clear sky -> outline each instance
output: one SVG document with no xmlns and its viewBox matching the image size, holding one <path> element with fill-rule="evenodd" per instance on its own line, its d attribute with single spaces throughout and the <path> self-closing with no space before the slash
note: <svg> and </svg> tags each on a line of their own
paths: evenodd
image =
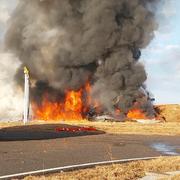
<svg viewBox="0 0 180 180">
<path fill-rule="evenodd" d="M 157 32 L 155 32 L 155 37 L 151 43 L 146 49 L 142 51 L 142 55 L 141 60 L 145 66 L 148 74 L 147 87 L 154 96 L 157 104 L 168 103 L 180 103 L 180 34 L 180 0 L 164 0 L 165 2 L 163 7 L 159 9 L 157 16 L 159 23 L 159 28 Z M 16 7 L 17 0 L 0 0 L 0 41 L 2 41 L 6 28 L 8 20 L 12 11 Z"/>
</svg>

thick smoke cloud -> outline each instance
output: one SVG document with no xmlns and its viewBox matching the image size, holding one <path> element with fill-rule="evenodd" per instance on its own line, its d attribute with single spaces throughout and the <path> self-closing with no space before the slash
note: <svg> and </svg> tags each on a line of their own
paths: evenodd
<svg viewBox="0 0 180 180">
<path fill-rule="evenodd" d="M 48 92 L 52 100 L 59 100 L 67 89 L 77 90 L 85 84 L 89 80 L 93 87 L 93 91 L 92 96 L 98 99 L 106 111 L 111 112 L 117 107 L 122 109 L 126 113 L 131 106 L 137 105 L 144 109 L 148 114 L 152 114 L 152 106 L 148 94 L 145 89 L 144 83 L 147 77 L 144 67 L 138 61 L 140 54 L 140 49 L 146 48 L 152 39 L 157 26 L 153 12 L 157 1 L 153 0 L 59 0 L 21 0 L 14 13 L 10 21 L 10 25 L 6 35 L 6 47 L 16 54 L 23 65 L 18 70 L 15 77 L 18 84 L 23 87 L 23 73 L 22 69 L 24 65 L 30 69 L 32 82 L 32 99 L 40 102 L 43 94 Z"/>
</svg>

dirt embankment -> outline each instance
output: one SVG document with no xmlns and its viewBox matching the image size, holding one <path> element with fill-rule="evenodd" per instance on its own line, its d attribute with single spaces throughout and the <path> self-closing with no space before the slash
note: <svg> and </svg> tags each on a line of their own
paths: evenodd
<svg viewBox="0 0 180 180">
<path fill-rule="evenodd" d="M 160 115 L 165 117 L 166 121 L 169 122 L 180 122 L 180 104 L 168 104 L 164 105 L 157 105 L 154 107 L 158 109 L 156 110 L 159 110 Z"/>
</svg>

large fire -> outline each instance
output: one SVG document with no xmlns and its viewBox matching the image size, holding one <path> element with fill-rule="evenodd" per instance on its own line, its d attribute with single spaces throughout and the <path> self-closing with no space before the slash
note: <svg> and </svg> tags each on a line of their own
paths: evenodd
<svg viewBox="0 0 180 180">
<path fill-rule="evenodd" d="M 85 87 L 77 91 L 70 90 L 65 93 L 65 97 L 63 102 L 52 102 L 48 100 L 48 95 L 46 94 L 43 99 L 41 105 L 38 105 L 34 103 L 33 104 L 32 109 L 33 107 L 33 113 L 34 119 L 36 119 L 48 121 L 55 120 L 55 121 L 62 120 L 82 120 L 86 118 L 85 115 L 89 110 L 92 105 L 96 111 L 97 115 L 98 114 L 101 108 L 100 107 L 100 103 L 98 103 L 98 101 L 91 98 L 91 88 L 90 83 L 86 83 Z M 127 118 L 134 119 L 147 119 L 146 115 L 139 109 L 133 109 L 128 112 L 127 117 Z M 115 112 L 115 116 L 120 115 L 121 111 L 122 110 L 116 109 Z M 85 93 L 85 98 L 84 96 Z"/>
<path fill-rule="evenodd" d="M 90 98 L 90 94 L 91 88 L 89 83 L 87 83 L 84 88 L 79 89 L 81 90 L 75 91 L 72 90 L 66 91 L 64 101 L 62 102 L 52 102 L 48 100 L 48 95 L 45 95 L 42 102 L 40 106 L 36 105 L 38 104 L 33 103 L 33 113 L 34 119 L 45 120 L 45 121 L 52 120 L 80 120 L 84 119 L 83 114 L 89 110 L 89 106 L 93 103 L 92 99 Z M 85 102 L 83 96 L 84 94 L 84 90 L 86 93 L 86 100 Z"/>
<path fill-rule="evenodd" d="M 44 96 L 41 106 L 36 106 L 38 105 L 34 104 L 33 105 L 34 118 L 37 119 L 48 121 L 49 120 L 77 120 L 83 119 L 81 114 L 83 105 L 82 100 L 82 92 L 81 90 L 77 92 L 73 91 L 68 91 L 66 94 L 66 96 L 64 102 L 51 102 L 49 101 L 47 96 Z"/>
<path fill-rule="evenodd" d="M 133 119 L 150 119 L 144 114 L 146 113 L 144 113 L 139 109 L 133 109 L 129 111 L 127 115 L 128 118 Z"/>
</svg>

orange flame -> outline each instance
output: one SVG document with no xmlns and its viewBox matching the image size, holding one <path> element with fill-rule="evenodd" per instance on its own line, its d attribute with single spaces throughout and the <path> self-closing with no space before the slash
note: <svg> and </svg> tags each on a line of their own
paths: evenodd
<svg viewBox="0 0 180 180">
<path fill-rule="evenodd" d="M 34 115 L 34 119 L 49 121 L 53 120 L 57 121 L 62 120 L 80 120 L 84 119 L 83 115 L 90 111 L 90 106 L 94 108 L 97 114 L 101 113 L 102 111 L 102 107 L 99 102 L 91 97 L 92 90 L 91 86 L 89 82 L 87 82 L 84 87 L 77 91 L 70 90 L 65 93 L 65 97 L 63 102 L 52 102 L 48 100 L 48 95 L 45 95 L 40 106 L 39 107 L 36 103 L 32 103 L 32 107 Z M 134 108 L 128 112 L 127 117 L 131 119 L 149 119 L 146 115 L 141 109 Z M 117 116 L 121 114 L 122 113 L 120 109 L 116 109 L 114 115 Z"/>
<path fill-rule="evenodd" d="M 99 105 L 97 101 L 93 100 L 91 97 L 91 90 L 92 92 L 91 86 L 89 82 L 87 82 L 84 88 L 82 88 L 78 91 L 73 91 L 73 90 L 65 92 L 65 98 L 63 102 L 52 102 L 48 100 L 48 95 L 45 95 L 41 104 L 39 107 L 36 103 L 32 103 L 32 107 L 34 115 L 34 119 L 45 120 L 45 121 L 54 120 L 58 121 L 59 120 L 82 120 L 83 118 L 83 114 L 87 113 L 89 110 L 90 106 L 97 107 L 97 109 Z M 84 100 L 84 92 L 86 97 Z"/>
<path fill-rule="evenodd" d="M 133 119 L 150 119 L 148 118 L 147 118 L 144 112 L 141 111 L 143 110 L 137 109 L 133 109 L 129 111 L 127 115 L 128 118 Z"/>
<path fill-rule="evenodd" d="M 63 103 L 51 102 L 48 100 L 47 96 L 44 96 L 41 106 L 36 106 L 38 105 L 34 104 L 33 105 L 34 118 L 36 119 L 48 121 L 49 120 L 73 120 L 77 119 L 79 120 L 83 119 L 82 115 L 81 115 L 83 103 L 82 102 L 82 90 L 77 91 L 79 92 L 72 91 L 68 91 L 66 94 L 65 100 Z"/>
<path fill-rule="evenodd" d="M 87 95 L 86 100 L 87 98 L 87 103 L 86 101 L 87 105 L 85 108 L 86 111 L 87 109 L 86 110 L 87 106 L 89 109 L 90 106 L 94 106 L 92 107 L 96 108 L 97 111 L 100 111 L 100 103 L 98 102 L 99 101 L 91 97 L 92 89 L 90 83 L 88 83 L 90 82 L 86 83 L 85 88 Z"/>
</svg>

